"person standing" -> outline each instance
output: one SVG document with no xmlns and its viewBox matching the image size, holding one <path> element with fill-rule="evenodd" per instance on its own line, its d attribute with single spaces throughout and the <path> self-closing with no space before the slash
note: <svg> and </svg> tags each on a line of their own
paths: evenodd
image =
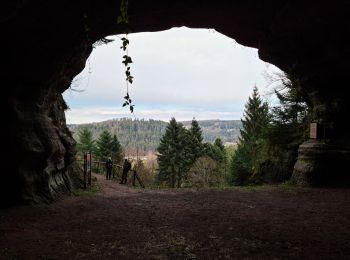
<svg viewBox="0 0 350 260">
<path fill-rule="evenodd" d="M 109 157 L 105 164 L 106 170 L 106 179 L 109 180 L 111 179 L 112 170 L 113 166 L 113 161 L 112 163 L 111 157 Z"/>
<path fill-rule="evenodd" d="M 131 168 L 131 163 L 127 160 L 129 159 L 125 159 L 123 164 L 122 177 L 120 184 L 126 184 L 127 182 L 127 175 L 129 171 Z"/>
</svg>

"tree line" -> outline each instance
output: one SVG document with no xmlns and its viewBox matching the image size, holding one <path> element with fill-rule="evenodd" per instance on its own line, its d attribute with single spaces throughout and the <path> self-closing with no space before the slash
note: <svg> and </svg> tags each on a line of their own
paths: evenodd
<svg viewBox="0 0 350 260">
<path fill-rule="evenodd" d="M 167 122 L 156 120 L 133 119 L 129 118 L 123 118 L 121 119 L 115 119 L 102 122 L 77 125 L 68 125 L 69 129 L 73 132 L 73 136 L 77 141 L 79 138 L 78 133 L 83 128 L 89 129 L 92 133 L 94 139 L 98 138 L 102 131 L 106 129 L 113 135 L 113 134 L 117 135 L 120 143 L 123 147 L 126 154 L 135 154 L 144 155 L 150 152 L 155 152 L 159 144 L 160 139 L 165 132 Z M 215 142 L 216 137 L 220 137 L 224 143 L 227 142 L 236 142 L 238 139 L 241 122 L 238 120 L 205 120 L 198 122 L 202 129 L 203 139 L 207 142 Z M 186 121 L 182 124 L 189 129 L 191 125 L 191 121 Z"/>
<path fill-rule="evenodd" d="M 196 164 L 210 161 L 213 171 L 210 171 L 213 175 L 220 172 L 225 160 L 225 148 L 220 138 L 217 138 L 214 143 L 203 143 L 202 131 L 198 123 L 195 119 L 192 120 L 190 129 L 186 129 L 182 123 L 178 122 L 173 117 L 168 124 L 165 133 L 161 139 L 157 151 L 158 170 L 157 183 L 164 183 L 168 186 L 173 187 L 182 187 L 183 184 L 192 185 L 197 180 L 192 180 L 197 173 L 194 173 Z M 212 182 L 202 183 L 208 185 Z"/>
<path fill-rule="evenodd" d="M 189 123 L 178 122 L 173 117 L 167 125 L 158 143 L 156 158 L 144 162 L 140 160 L 133 165 L 143 174 L 150 184 L 154 183 L 158 186 L 177 187 L 194 187 L 230 185 L 247 185 L 287 181 L 291 176 L 296 159 L 298 146 L 308 137 L 308 126 L 312 116 L 309 105 L 305 99 L 298 82 L 289 75 L 284 75 L 281 79 L 282 84 L 275 88 L 274 92 L 278 100 L 278 105 L 269 107 L 268 103 L 261 98 L 257 87 L 254 87 L 252 95 L 247 100 L 241 123 L 240 135 L 237 146 L 225 147 L 223 141 L 217 137 L 214 142 L 204 142 L 203 133 L 198 121 L 194 119 Z M 104 129 L 98 137 L 94 139 L 92 131 L 87 128 L 81 128 L 78 132 L 78 150 L 80 155 L 85 151 L 93 151 L 98 159 L 103 161 L 112 156 L 114 161 L 118 162 L 124 157 L 123 149 L 116 135 Z M 128 129 L 132 134 L 135 129 L 128 125 Z"/>
<path fill-rule="evenodd" d="M 309 107 L 301 92 L 299 83 L 289 75 L 283 75 L 280 79 L 282 83 L 273 90 L 278 100 L 278 105 L 270 107 L 267 102 L 262 99 L 256 86 L 254 87 L 253 92 L 246 103 L 243 118 L 241 119 L 242 127 L 237 147 L 230 155 L 220 139 L 216 139 L 214 143 L 203 143 L 202 132 L 197 121 L 193 120 L 189 130 L 172 118 L 168 124 L 165 133 L 161 139 L 158 149 L 157 159 L 159 172 L 157 181 L 171 187 L 192 186 L 198 184 L 202 186 L 216 186 L 224 182 L 231 185 L 246 185 L 286 181 L 290 179 L 297 156 L 298 147 L 307 137 L 309 123 L 311 119 L 311 115 Z"/>
<path fill-rule="evenodd" d="M 302 92 L 298 81 L 288 74 L 279 75 L 281 84 L 273 90 L 278 100 L 278 104 L 269 108 L 268 104 L 261 99 L 257 87 L 255 87 L 245 106 L 245 111 L 242 120 L 242 127 L 237 149 L 234 154 L 230 166 L 230 183 L 234 185 L 261 184 L 259 183 L 283 182 L 290 179 L 293 171 L 293 168 L 297 158 L 297 153 L 299 145 L 308 138 L 309 123 L 313 117 L 310 108 Z"/>
<path fill-rule="evenodd" d="M 120 163 L 124 155 L 123 149 L 116 135 L 112 136 L 110 132 L 106 130 L 103 130 L 97 139 L 94 139 L 91 130 L 87 128 L 81 128 L 78 133 L 78 140 L 77 145 L 78 155 L 81 159 L 85 152 L 92 152 L 94 157 L 95 158 L 100 161 L 106 161 L 110 156 L 114 162 Z"/>
</svg>

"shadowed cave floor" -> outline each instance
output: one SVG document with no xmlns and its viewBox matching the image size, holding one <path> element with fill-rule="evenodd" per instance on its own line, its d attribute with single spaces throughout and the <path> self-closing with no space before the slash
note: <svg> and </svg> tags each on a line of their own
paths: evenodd
<svg viewBox="0 0 350 260">
<path fill-rule="evenodd" d="M 350 259 L 350 189 L 296 188 L 283 186 L 271 186 L 252 188 L 240 188 L 221 190 L 212 189 L 196 190 L 140 190 L 123 186 L 114 181 L 106 181 L 102 175 L 95 175 L 102 189 L 94 196 L 72 196 L 50 205 L 24 206 L 0 210 L 0 259 Z"/>
</svg>

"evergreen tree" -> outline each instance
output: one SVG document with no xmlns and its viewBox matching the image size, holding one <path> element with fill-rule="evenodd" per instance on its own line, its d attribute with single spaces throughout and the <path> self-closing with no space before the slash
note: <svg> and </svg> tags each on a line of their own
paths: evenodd
<svg viewBox="0 0 350 260">
<path fill-rule="evenodd" d="M 214 142 L 214 146 L 216 151 L 216 160 L 219 164 L 221 168 L 222 166 L 224 170 L 224 166 L 223 163 L 225 163 L 226 155 L 225 147 L 221 139 L 220 138 L 216 138 Z"/>
<path fill-rule="evenodd" d="M 242 185 L 246 184 L 247 181 L 251 175 L 251 160 L 248 151 L 249 150 L 242 146 L 239 146 L 237 150 L 235 152 L 233 157 L 232 158 L 229 168 L 230 173 L 229 182 L 234 185 Z"/>
<path fill-rule="evenodd" d="M 270 129 L 269 138 L 270 144 L 281 145 L 287 145 L 293 143 L 298 145 L 303 141 L 306 128 L 305 122 L 308 114 L 308 106 L 302 92 L 301 93 L 299 82 L 289 75 L 283 75 L 281 79 L 282 83 L 281 86 L 275 88 L 275 93 L 279 101 L 279 104 L 272 108 L 272 124 Z"/>
<path fill-rule="evenodd" d="M 201 156 L 203 148 L 203 143 L 202 131 L 199 125 L 197 120 L 193 119 L 191 123 L 191 127 L 189 131 L 190 133 L 190 141 L 189 145 L 193 156 L 192 160 L 193 162 Z"/>
<path fill-rule="evenodd" d="M 257 176 L 258 167 L 264 158 L 266 146 L 266 134 L 268 129 L 270 118 L 268 110 L 268 106 L 266 102 L 263 102 L 259 94 L 256 86 L 255 85 L 252 96 L 248 100 L 245 106 L 244 118 L 241 119 L 242 123 L 241 136 L 240 136 L 237 150 L 234 156 L 232 164 L 236 164 L 231 166 L 231 173 L 236 184 L 244 184 L 250 182 L 257 182 L 261 181 L 261 176 Z"/>
<path fill-rule="evenodd" d="M 291 177 L 297 157 L 298 149 L 299 145 L 304 141 L 307 134 L 309 109 L 304 94 L 301 90 L 298 80 L 287 74 L 279 75 L 280 85 L 275 88 L 275 93 L 279 101 L 279 104 L 272 108 L 272 121 L 267 134 L 267 146 L 268 160 L 260 167 L 265 177 L 266 181 L 273 182 L 282 182 L 287 180 Z"/>
<path fill-rule="evenodd" d="M 214 145 L 218 147 L 221 151 L 224 151 L 225 149 L 224 145 L 221 139 L 222 138 L 216 138 L 214 142 Z"/>
<path fill-rule="evenodd" d="M 126 154 L 135 154 L 144 155 L 151 151 L 154 152 L 159 145 L 159 141 L 165 131 L 168 122 L 159 121 L 157 120 L 129 119 L 123 118 L 125 119 L 117 119 L 96 123 L 81 125 L 69 125 L 70 130 L 74 131 L 73 137 L 78 141 L 78 133 L 81 128 L 85 127 L 91 130 L 94 138 L 98 137 L 105 128 L 112 134 L 116 134 L 121 145 Z M 226 142 L 235 142 L 239 134 L 239 130 L 241 126 L 241 122 L 237 120 L 227 121 L 208 120 L 206 121 L 198 121 L 202 132 L 202 142 L 214 142 L 215 138 L 219 136 Z M 191 121 L 182 122 L 186 128 L 190 130 L 192 123 Z"/>
<path fill-rule="evenodd" d="M 181 123 L 179 123 L 180 127 L 179 138 L 179 145 L 180 149 L 178 150 L 179 152 L 179 169 L 177 181 L 177 187 L 180 187 L 182 182 L 187 176 L 187 174 L 194 162 L 195 154 L 194 156 L 193 151 L 190 145 L 191 143 L 192 137 L 190 131 L 185 128 Z"/>
<path fill-rule="evenodd" d="M 219 165 L 224 162 L 225 158 L 225 148 L 220 138 L 216 138 L 216 139 L 214 142 L 214 144 L 206 143 L 204 145 L 204 149 L 203 153 L 206 155 L 210 157 L 218 163 L 219 163 Z"/>
<path fill-rule="evenodd" d="M 121 162 L 123 157 L 123 153 L 121 144 L 120 144 L 118 139 L 116 135 L 114 133 L 111 143 L 111 151 L 113 160 L 117 162 Z"/>
<path fill-rule="evenodd" d="M 112 143 L 113 139 L 109 131 L 105 130 L 104 129 L 96 141 L 96 151 L 97 155 L 101 161 L 105 161 L 109 158 L 107 157 L 112 157 Z"/>
<path fill-rule="evenodd" d="M 92 136 L 92 132 L 88 129 L 87 128 L 83 128 L 79 130 L 78 135 L 78 139 L 77 148 L 79 153 L 83 156 L 84 153 L 86 152 L 93 151 L 95 148 L 94 141 Z"/>
<path fill-rule="evenodd" d="M 254 144 L 258 140 L 264 137 L 266 133 L 270 118 L 268 110 L 268 104 L 265 102 L 263 102 L 259 94 L 256 85 L 253 90 L 253 94 L 248 100 L 245 106 L 244 118 L 241 120 L 242 124 L 242 128 L 240 131 L 239 143 L 244 144 Z"/>
<path fill-rule="evenodd" d="M 188 131 L 184 128 L 182 124 L 176 122 L 175 118 L 172 118 L 167 126 L 166 131 L 162 138 L 161 138 L 159 146 L 157 150 L 158 152 L 157 158 L 159 170 L 158 181 L 162 182 L 165 181 L 169 185 L 174 188 L 176 185 L 180 187 L 184 174 L 189 168 L 189 157 L 188 155 L 189 151 L 186 145 L 189 136 Z"/>
</svg>

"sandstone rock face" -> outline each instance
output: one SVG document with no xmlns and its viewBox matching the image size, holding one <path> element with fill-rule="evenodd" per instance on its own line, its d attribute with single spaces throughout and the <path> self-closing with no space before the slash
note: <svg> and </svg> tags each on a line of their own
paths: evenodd
<svg viewBox="0 0 350 260">
<path fill-rule="evenodd" d="M 10 160 L 15 161 L 12 167 L 16 169 L 16 176 L 10 176 L 11 171 L 5 173 L 5 180 L 12 180 L 12 182 L 6 184 L 2 191 L 7 190 L 6 196 L 10 201 L 14 199 L 18 201 L 29 202 L 47 202 L 59 198 L 62 194 L 66 194 L 70 192 L 72 186 L 72 182 L 69 176 L 75 152 L 75 142 L 65 124 L 64 108 L 65 104 L 61 95 L 59 95 L 53 99 L 51 104 L 41 111 L 31 111 L 27 106 L 24 110 L 16 106 L 17 125 L 12 130 L 15 135 L 15 144 L 16 152 Z M 19 188 L 18 194 L 7 197 L 11 193 L 12 185 Z"/>
<path fill-rule="evenodd" d="M 125 28 L 116 24 L 120 2 L 116 0 L 99 1 L 95 0 L 62 0 L 44 1 L 25 0 L 21 1 L 6 1 L 2 6 L 1 19 L 3 39 L 3 62 L 6 66 L 2 73 L 2 82 L 6 89 L 2 95 L 7 117 L 4 134 L 6 155 L 3 159 L 6 163 L 1 175 L 0 197 L 3 205 L 26 201 L 50 201 L 70 191 L 70 170 L 74 155 L 74 142 L 65 124 L 63 103 L 61 94 L 69 87 L 72 79 L 84 68 L 86 60 L 91 52 L 93 43 L 105 36 L 124 32 Z M 166 0 L 160 1 L 129 0 L 129 11 L 130 29 L 134 32 L 163 30 L 176 26 L 186 26 L 194 28 L 214 28 L 246 46 L 258 48 L 260 58 L 277 66 L 298 78 L 302 84 L 305 95 L 314 109 L 319 122 L 327 129 L 327 142 L 346 147 L 350 143 L 348 135 L 350 129 L 346 122 L 350 104 L 347 100 L 348 89 L 344 86 L 347 81 L 348 63 L 350 57 L 348 36 L 350 32 L 349 19 L 350 2 L 346 0 L 324 1 L 313 1 L 289 0 L 283 1 L 271 0 L 261 1 L 257 0 L 241 1 Z M 300 162 L 296 166 L 296 172 L 303 171 Z M 333 156 L 328 163 L 333 163 Z"/>
<path fill-rule="evenodd" d="M 305 186 L 311 185 L 316 186 L 328 186 L 332 185 L 339 186 L 348 186 L 350 183 L 350 174 L 348 165 L 350 161 L 350 148 L 343 145 L 329 144 L 319 140 L 310 140 L 299 146 L 298 160 L 295 165 L 292 180 L 294 183 Z"/>
</svg>

